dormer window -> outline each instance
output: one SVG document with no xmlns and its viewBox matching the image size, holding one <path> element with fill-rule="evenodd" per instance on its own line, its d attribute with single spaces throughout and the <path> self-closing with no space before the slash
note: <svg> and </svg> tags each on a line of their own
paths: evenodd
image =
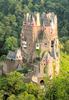
<svg viewBox="0 0 69 100">
<path fill-rule="evenodd" d="M 27 42 L 25 41 L 23 41 L 22 44 L 25 49 L 27 46 Z"/>
<path fill-rule="evenodd" d="M 38 42 L 36 45 L 36 49 L 39 50 L 40 48 L 40 44 Z"/>
</svg>

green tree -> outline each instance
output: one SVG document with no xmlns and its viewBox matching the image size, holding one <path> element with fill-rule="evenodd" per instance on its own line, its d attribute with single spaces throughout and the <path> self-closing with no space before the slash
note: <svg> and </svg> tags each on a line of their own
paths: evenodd
<svg viewBox="0 0 69 100">
<path fill-rule="evenodd" d="M 22 93 L 18 95 L 18 100 L 36 100 L 34 95 L 33 94 L 29 94 L 26 92 Z"/>
<path fill-rule="evenodd" d="M 11 36 L 7 38 L 5 44 L 5 48 L 8 50 L 16 50 L 17 48 L 17 39 L 15 37 Z"/>
<path fill-rule="evenodd" d="M 67 26 L 63 27 L 62 28 L 60 32 L 61 36 L 63 35 L 64 36 L 68 35 L 68 31 L 66 27 Z"/>
<path fill-rule="evenodd" d="M 69 40 L 67 40 L 64 45 L 64 49 L 68 54 L 69 52 Z"/>
<path fill-rule="evenodd" d="M 2 89 L 1 91 L 0 89 L 0 100 L 3 100 L 3 94 L 4 94 Z"/>
<path fill-rule="evenodd" d="M 32 83 L 27 84 L 27 91 L 30 95 L 31 94 L 35 96 L 37 100 L 44 100 L 44 94 L 45 96 L 44 91 L 44 89 L 41 89 L 39 85 L 31 82 Z"/>
<path fill-rule="evenodd" d="M 23 81 L 24 77 L 24 76 L 18 72 L 13 72 L 11 73 L 7 76 L 8 86 L 11 86 L 7 88 L 9 88 L 9 92 L 16 94 L 20 93 L 21 91 L 24 92 L 27 88 L 26 87 L 26 83 L 25 85 Z"/>
<path fill-rule="evenodd" d="M 7 100 L 17 100 L 15 95 L 13 94 L 9 96 Z"/>
<path fill-rule="evenodd" d="M 69 82 L 68 76 L 69 76 L 68 74 L 64 76 L 61 76 L 52 80 L 49 80 L 48 83 L 46 81 L 46 95 L 45 96 L 46 100 L 68 100 L 69 96 L 68 88 Z M 67 87 L 67 88 L 66 89 L 66 87 Z"/>
</svg>

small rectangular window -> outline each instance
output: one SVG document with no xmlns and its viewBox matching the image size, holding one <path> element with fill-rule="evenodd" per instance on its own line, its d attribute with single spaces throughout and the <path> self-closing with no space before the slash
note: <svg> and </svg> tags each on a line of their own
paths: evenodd
<svg viewBox="0 0 69 100">
<path fill-rule="evenodd" d="M 54 47 L 54 41 L 51 41 L 51 47 Z"/>
</svg>

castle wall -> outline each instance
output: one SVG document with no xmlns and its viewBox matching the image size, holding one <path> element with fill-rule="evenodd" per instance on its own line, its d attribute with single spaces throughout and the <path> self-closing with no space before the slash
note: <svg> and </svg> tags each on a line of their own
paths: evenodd
<svg viewBox="0 0 69 100">
<path fill-rule="evenodd" d="M 35 64 L 34 62 L 32 62 L 34 66 L 35 70 L 35 74 L 34 79 L 38 80 L 39 77 L 42 77 L 46 75 L 44 71 L 45 69 L 45 67 L 47 67 L 47 71 L 46 72 L 50 78 L 52 78 L 55 72 L 56 76 L 59 72 L 59 49 L 58 44 L 59 46 L 58 39 L 57 23 L 57 17 L 54 13 L 50 13 L 46 14 L 44 12 L 41 16 L 39 13 L 35 13 L 31 15 L 30 14 L 26 14 L 28 15 L 24 17 L 26 17 L 24 21 L 26 23 L 23 25 L 23 29 L 21 35 L 22 33 L 21 38 L 21 45 L 23 48 L 22 41 L 23 43 L 23 38 L 25 38 L 25 42 L 27 42 L 27 47 L 22 49 L 23 55 L 24 57 L 26 52 L 27 56 L 26 59 L 29 59 L 29 57 L 34 60 L 35 60 Z M 38 57 L 35 51 L 36 51 L 36 45 L 36 44 L 40 44 L 37 47 L 38 50 L 37 51 L 40 52 L 39 56 L 39 60 L 35 59 L 37 58 L 38 58 Z M 39 36 L 42 32 L 43 36 L 42 37 L 40 40 Z M 54 66 L 56 67 L 53 67 L 53 62 L 55 63 Z M 30 60 L 27 61 L 30 62 Z"/>
</svg>

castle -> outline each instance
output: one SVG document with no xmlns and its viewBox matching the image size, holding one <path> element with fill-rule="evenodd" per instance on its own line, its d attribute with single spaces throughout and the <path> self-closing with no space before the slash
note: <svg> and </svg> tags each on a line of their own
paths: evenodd
<svg viewBox="0 0 69 100">
<path fill-rule="evenodd" d="M 29 14 L 31 13 L 29 13 L 25 14 L 24 17 L 22 29 L 21 33 L 20 37 L 21 35 L 21 51 L 22 53 L 23 63 L 26 63 L 32 65 L 34 69 L 34 75 L 32 77 L 32 81 L 38 83 L 39 83 L 43 82 L 43 78 L 47 76 L 51 78 L 49 79 L 52 79 L 54 75 L 58 75 L 59 73 L 59 56 L 60 58 L 59 47 L 58 35 L 57 26 L 57 17 L 53 12 L 49 13 L 46 14 L 46 13 L 41 14 L 36 12 L 34 13 Z"/>
</svg>

